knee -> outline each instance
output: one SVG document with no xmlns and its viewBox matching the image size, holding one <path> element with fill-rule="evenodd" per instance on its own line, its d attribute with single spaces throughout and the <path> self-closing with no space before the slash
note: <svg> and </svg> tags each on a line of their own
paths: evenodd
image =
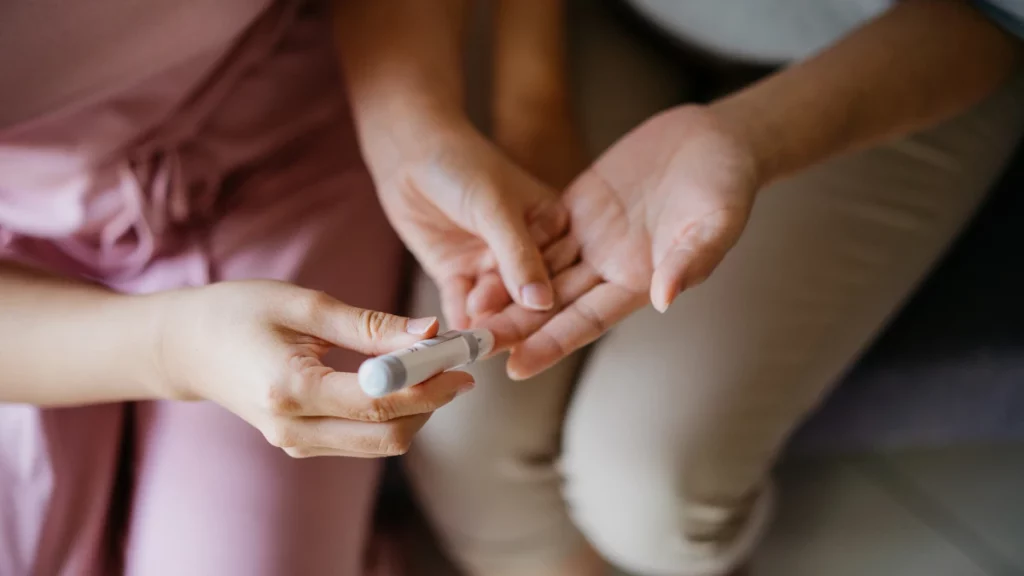
<svg viewBox="0 0 1024 576">
<path fill-rule="evenodd" d="M 765 529 L 769 515 L 771 499 L 767 489 L 759 489 L 739 498 L 727 498 L 721 495 L 701 494 L 687 487 L 687 480 L 670 459 L 644 463 L 632 458 L 619 460 L 594 451 L 592 459 L 578 454 L 566 453 L 563 466 L 566 482 L 563 490 L 573 520 L 581 532 L 604 558 L 625 570 L 641 574 L 672 576 L 718 576 L 730 573 L 748 557 Z"/>
</svg>

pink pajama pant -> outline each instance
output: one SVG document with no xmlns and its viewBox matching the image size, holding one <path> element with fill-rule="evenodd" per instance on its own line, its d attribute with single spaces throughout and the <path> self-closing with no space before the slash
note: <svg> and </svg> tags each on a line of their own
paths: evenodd
<svg viewBox="0 0 1024 576">
<path fill-rule="evenodd" d="M 146 80 L 0 132 L 0 257 L 32 263 L 66 275 L 94 279 L 124 292 L 148 292 L 243 278 L 279 278 L 323 290 L 351 304 L 385 310 L 395 306 L 403 251 L 379 208 L 357 148 L 339 85 L 324 15 L 296 15 L 278 5 L 239 39 L 166 70 L 154 70 Z M 259 432 L 218 406 L 207 403 L 147 402 L 57 409 L 0 404 L 0 572 L 3 576 L 108 574 L 120 568 L 130 575 L 362 575 L 379 466 L 376 461 L 337 458 L 296 461 L 266 443 Z M 333 362 L 340 369 L 353 369 L 359 358 L 340 352 Z"/>
</svg>

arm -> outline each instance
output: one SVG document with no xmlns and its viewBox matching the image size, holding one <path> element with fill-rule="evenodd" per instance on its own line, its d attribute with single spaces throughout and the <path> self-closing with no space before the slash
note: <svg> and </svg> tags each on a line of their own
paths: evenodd
<svg viewBox="0 0 1024 576">
<path fill-rule="evenodd" d="M 544 181 L 559 188 L 566 186 L 585 166 L 585 155 L 572 111 L 567 48 L 566 6 L 564 0 L 498 0 L 495 18 L 495 35 L 492 112 L 492 122 L 495 141 L 519 164 Z"/>
<path fill-rule="evenodd" d="M 215 401 L 259 429 L 269 442 L 297 458 L 331 455 L 373 457 L 402 454 L 431 413 L 474 385 L 468 373 L 449 372 L 379 400 L 361 393 L 355 374 L 336 372 L 321 363 L 322 356 L 332 347 L 342 347 L 366 354 L 378 354 L 405 347 L 437 333 L 437 321 L 432 318 L 415 321 L 345 305 L 321 293 L 280 282 L 252 281 L 222 283 L 198 289 L 166 292 L 151 296 L 122 296 L 91 285 L 54 277 L 0 262 L 0 401 L 52 406 L 85 404 L 154 398 L 201 399 Z"/>
<path fill-rule="evenodd" d="M 420 0 L 340 0 L 335 3 L 335 33 L 364 157 L 374 178 L 381 203 L 397 233 L 439 287 L 445 314 L 454 327 L 468 326 L 466 303 L 470 293 L 497 269 L 505 292 L 526 308 L 545 310 L 553 306 L 553 291 L 540 249 L 565 234 L 568 217 L 553 191 L 512 162 L 470 125 L 463 108 L 462 48 L 467 4 L 465 0 L 427 2 Z"/>
<path fill-rule="evenodd" d="M 519 166 L 536 178 L 558 190 L 564 189 L 586 165 L 586 155 L 572 112 L 568 64 L 566 28 L 566 8 L 564 0 L 498 0 L 494 14 L 493 88 L 491 100 L 491 122 L 494 142 Z M 467 300 L 467 310 L 475 320 L 503 309 L 510 301 L 497 276 L 483 278 Z M 556 274 L 574 258 L 571 245 L 564 243 L 545 248 L 545 259 L 551 274 Z"/>
<path fill-rule="evenodd" d="M 957 0 L 904 0 L 881 17 L 853 33 L 815 57 L 791 67 L 712 105 L 711 109 L 752 149 L 763 185 L 830 156 L 918 130 L 966 110 L 999 87 L 1013 71 L 1021 55 L 1020 42 L 993 24 L 968 3 Z"/>
<path fill-rule="evenodd" d="M 426 2 L 419 0 L 337 0 L 335 4 L 335 36 L 359 135 L 369 167 L 377 179 L 392 172 L 399 160 L 393 148 L 395 138 L 419 139 L 423 131 L 434 129 L 428 124 L 435 119 L 439 125 L 454 121 L 464 122 L 464 84 L 462 55 L 468 7 L 467 0 L 437 0 Z M 405 122 L 414 122 L 408 126 L 400 126 Z"/>
<path fill-rule="evenodd" d="M 157 317 L 149 297 L 121 296 L 95 286 L 49 276 L 32 270 L 0 262 L 0 402 L 14 402 L 44 405 L 69 405 L 161 397 L 152 381 Z"/>
</svg>

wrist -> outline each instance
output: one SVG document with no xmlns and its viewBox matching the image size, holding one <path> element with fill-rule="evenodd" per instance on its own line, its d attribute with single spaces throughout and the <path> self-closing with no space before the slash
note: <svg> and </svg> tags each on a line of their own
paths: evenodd
<svg viewBox="0 0 1024 576">
<path fill-rule="evenodd" d="M 415 98 L 383 105 L 375 113 L 365 115 L 359 123 L 360 140 L 365 161 L 378 187 L 391 180 L 406 167 L 417 164 L 435 156 L 447 147 L 446 142 L 476 131 L 465 112 L 442 102 Z"/>
<path fill-rule="evenodd" d="M 162 378 L 157 352 L 160 338 L 161 312 L 158 302 L 161 296 L 136 296 L 96 290 L 88 292 L 76 305 L 77 311 L 64 314 L 61 338 L 67 340 L 65 347 L 69 366 L 74 366 L 79 380 L 93 384 L 94 388 L 88 394 L 89 398 L 75 398 L 74 403 L 84 399 L 89 402 L 167 399 L 174 397 Z"/>
<path fill-rule="evenodd" d="M 134 336 L 137 377 L 152 397 L 170 400 L 195 400 L 201 397 L 190 388 L 187 381 L 177 377 L 175 369 L 178 362 L 173 353 L 179 348 L 180 335 L 186 323 L 195 319 L 197 311 L 189 309 L 188 303 L 195 289 L 162 292 L 149 295 L 128 297 L 125 306 L 137 321 L 139 331 Z"/>
<path fill-rule="evenodd" d="M 707 105 L 706 109 L 713 118 L 717 126 L 748 161 L 759 189 L 771 183 L 783 175 L 783 161 L 780 152 L 786 146 L 778 140 L 786 135 L 772 129 L 767 119 L 770 113 L 739 95 L 725 98 Z"/>
</svg>

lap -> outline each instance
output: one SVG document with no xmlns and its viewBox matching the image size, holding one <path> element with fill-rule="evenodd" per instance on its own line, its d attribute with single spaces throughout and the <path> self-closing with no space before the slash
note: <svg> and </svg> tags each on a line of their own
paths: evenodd
<svg viewBox="0 0 1024 576">
<path fill-rule="evenodd" d="M 275 574 L 294 573 L 354 575 L 362 574 L 379 470 L 379 461 L 342 458 L 295 460 L 268 444 L 257 430 L 213 403 L 151 402 L 138 405 L 135 493 L 127 553 L 127 574 Z M 366 172 L 358 167 L 339 171 L 331 160 L 335 133 L 313 134 L 286 166 L 271 162 L 250 174 L 232 192 L 237 204 L 211 232 L 210 259 L 218 280 L 279 279 L 322 291 L 351 304 L 379 310 L 395 311 L 404 252 L 379 207 Z M 335 369 L 354 372 L 363 358 L 348 350 L 333 350 L 326 359 Z"/>
<path fill-rule="evenodd" d="M 1024 118 L 1017 104 L 1024 84 L 1018 82 L 970 112 L 947 123 L 908 138 L 828 161 L 763 191 L 742 238 L 708 282 L 682 295 L 665 316 L 646 309 L 625 321 L 596 346 L 581 378 L 568 419 L 565 448 L 571 460 L 574 448 L 599 443 L 617 458 L 636 459 L 666 475 L 665 481 L 696 493 L 739 495 L 759 479 L 790 431 L 852 363 L 930 270 L 982 202 L 1018 140 Z M 611 434 L 606 422 L 614 418 L 630 422 L 630 434 Z"/>
<path fill-rule="evenodd" d="M 136 411 L 137 425 L 133 504 L 126 553 L 126 574 L 246 574 L 323 573 L 361 575 L 379 468 L 377 461 L 340 458 L 294 460 L 266 443 L 259 432 L 218 406 L 208 403 L 155 402 L 139 404 Z"/>
<path fill-rule="evenodd" d="M 519 552 L 541 546 L 536 539 L 517 546 L 514 531 L 488 531 L 489 518 L 501 517 L 486 495 L 500 494 L 501 506 L 528 517 L 521 526 L 565 526 L 565 507 L 541 504 L 565 492 L 573 519 L 603 552 L 650 566 L 680 566 L 688 560 L 657 542 L 692 534 L 714 539 L 715 527 L 699 526 L 707 517 L 729 523 L 751 500 L 788 435 L 852 363 L 924 277 L 975 212 L 1017 142 L 1024 120 L 1018 104 L 1022 88 L 1019 82 L 967 114 L 920 134 L 826 162 L 763 191 L 742 239 L 707 283 L 681 296 L 665 316 L 645 309 L 623 322 L 594 347 L 582 368 L 564 420 L 561 408 L 574 374 L 564 366 L 540 379 L 543 385 L 509 382 L 495 363 L 477 368 L 479 387 L 470 395 L 438 413 L 426 427 L 412 456 L 413 479 L 446 537 L 468 563 L 483 565 L 477 555 L 500 561 L 501 553 L 485 554 L 499 540 Z M 558 452 L 560 440 L 564 484 L 557 479 L 554 460 L 539 459 L 523 446 Z M 473 470 L 474 487 L 464 490 L 445 490 L 468 470 Z M 547 474 L 518 474 L 517 467 L 538 464 Z M 485 453 L 483 461 L 466 454 Z"/>
</svg>

